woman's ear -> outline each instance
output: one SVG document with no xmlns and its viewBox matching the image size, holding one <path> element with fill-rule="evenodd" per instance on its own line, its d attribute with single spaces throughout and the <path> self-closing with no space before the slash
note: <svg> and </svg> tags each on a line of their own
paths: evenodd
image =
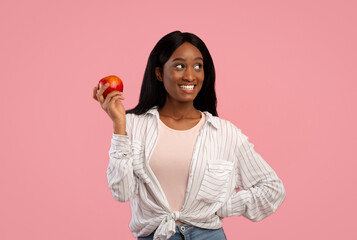
<svg viewBox="0 0 357 240">
<path fill-rule="evenodd" d="M 155 73 L 158 80 L 161 82 L 163 81 L 162 78 L 162 71 L 160 67 L 156 67 L 155 69 Z"/>
</svg>

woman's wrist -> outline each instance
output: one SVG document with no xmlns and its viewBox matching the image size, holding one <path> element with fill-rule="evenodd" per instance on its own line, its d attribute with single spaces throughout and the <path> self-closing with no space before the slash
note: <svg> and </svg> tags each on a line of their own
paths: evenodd
<svg viewBox="0 0 357 240">
<path fill-rule="evenodd" d="M 127 135 L 126 132 L 126 124 L 125 120 L 123 121 L 115 121 L 113 124 L 114 135 L 115 134 L 123 135 Z"/>
</svg>

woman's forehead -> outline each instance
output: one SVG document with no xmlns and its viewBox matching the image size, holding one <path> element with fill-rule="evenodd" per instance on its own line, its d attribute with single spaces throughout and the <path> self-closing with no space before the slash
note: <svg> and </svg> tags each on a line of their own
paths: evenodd
<svg viewBox="0 0 357 240">
<path fill-rule="evenodd" d="M 188 59 L 199 59 L 197 58 L 203 59 L 202 55 L 198 48 L 191 44 L 192 43 L 185 42 L 174 51 L 170 58 L 170 59 L 181 58 L 185 60 Z"/>
</svg>

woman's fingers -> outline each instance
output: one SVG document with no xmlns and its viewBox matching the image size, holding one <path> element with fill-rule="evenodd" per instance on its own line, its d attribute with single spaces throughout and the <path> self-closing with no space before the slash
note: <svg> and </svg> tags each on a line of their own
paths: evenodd
<svg viewBox="0 0 357 240">
<path fill-rule="evenodd" d="M 114 122 L 116 118 L 117 119 L 121 119 L 124 118 L 125 120 L 125 109 L 121 101 L 124 100 L 123 93 L 118 91 L 113 91 L 107 94 L 105 98 L 104 98 L 103 94 L 106 89 L 107 89 L 109 85 L 104 85 L 99 89 L 98 90 L 99 86 L 95 86 L 93 89 L 93 98 L 99 102 L 102 108 L 110 117 Z"/>
<path fill-rule="evenodd" d="M 97 96 L 98 86 L 95 86 L 93 90 L 93 98 L 98 101 Z"/>
<path fill-rule="evenodd" d="M 110 102 L 108 103 L 111 104 L 115 103 L 116 98 L 117 99 L 124 100 L 124 97 L 121 95 L 116 95 L 112 97 Z"/>
<path fill-rule="evenodd" d="M 108 82 L 107 84 L 103 85 L 96 94 L 96 100 L 98 100 L 102 105 L 104 101 L 104 99 L 103 94 L 105 90 L 109 87 L 109 86 Z"/>
<path fill-rule="evenodd" d="M 123 92 L 115 91 L 110 92 L 104 99 L 103 92 L 108 88 L 109 84 L 104 84 L 98 91 L 98 86 L 95 86 L 93 90 L 93 98 L 98 101 L 99 101 L 102 106 L 103 109 L 106 109 L 109 103 L 113 97 L 118 95 L 122 97 L 118 98 L 122 100 L 125 98 L 123 97 L 122 96 Z"/>
<path fill-rule="evenodd" d="M 103 103 L 102 102 L 102 106 L 105 110 L 109 104 L 115 96 L 122 96 L 122 92 L 116 91 L 112 91 L 114 92 L 110 92 L 106 97 Z"/>
</svg>

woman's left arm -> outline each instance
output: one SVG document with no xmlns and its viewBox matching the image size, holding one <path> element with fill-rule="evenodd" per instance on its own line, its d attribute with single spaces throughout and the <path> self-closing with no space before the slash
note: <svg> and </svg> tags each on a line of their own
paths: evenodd
<svg viewBox="0 0 357 240">
<path fill-rule="evenodd" d="M 217 211 L 217 215 L 221 217 L 236 216 L 242 215 L 253 221 L 259 221 L 273 213 L 274 213 L 284 200 L 286 195 L 284 186 L 282 182 L 274 171 L 254 149 L 254 145 L 248 141 L 248 137 L 243 134 L 238 128 L 238 140 L 235 150 L 235 154 L 237 162 L 235 174 L 235 187 L 238 191 L 238 193 L 235 189 L 231 196 L 225 204 Z"/>
</svg>

